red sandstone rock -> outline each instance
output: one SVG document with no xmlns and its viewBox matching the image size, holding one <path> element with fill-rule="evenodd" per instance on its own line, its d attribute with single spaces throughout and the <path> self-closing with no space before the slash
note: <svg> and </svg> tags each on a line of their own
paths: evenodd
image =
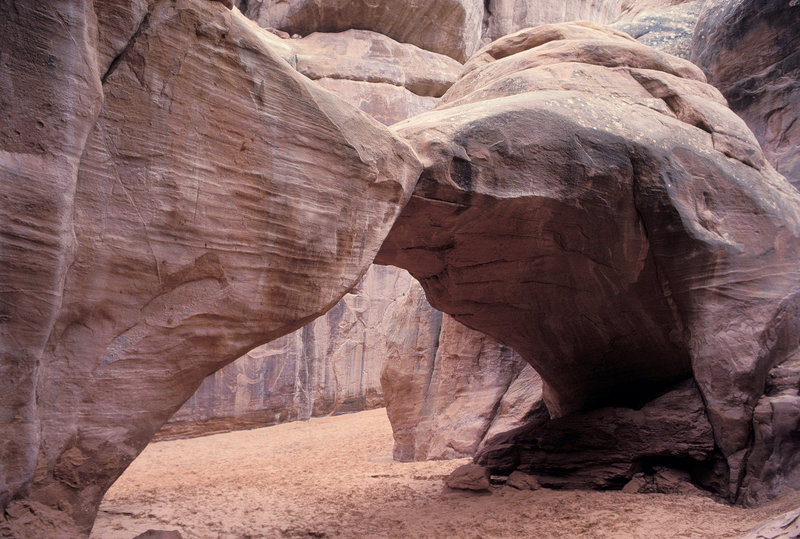
<svg viewBox="0 0 800 539">
<path fill-rule="evenodd" d="M 506 482 L 506 485 L 519 490 L 537 490 L 541 488 L 541 486 L 538 481 L 534 476 L 518 471 L 514 471 L 509 476 Z"/>
<path fill-rule="evenodd" d="M 640 410 L 617 408 L 605 408 L 553 420 L 539 420 L 489 440 L 484 448 L 475 458 L 476 463 L 486 466 L 493 473 L 509 473 L 515 470 L 534 475 L 542 486 L 560 488 L 620 488 L 630 480 L 639 467 L 663 459 L 693 463 L 697 466 L 711 459 L 714 448 L 711 426 L 706 418 L 703 403 L 694 384 L 690 382 L 683 384 L 648 404 Z"/>
<path fill-rule="evenodd" d="M 535 28 L 476 56 L 436 110 L 393 126 L 417 149 L 425 169 L 413 195 L 379 253 L 378 261 L 406 267 L 423 285 L 433 305 L 517 350 L 543 376 L 549 410 L 557 416 L 605 405 L 640 406 L 675 382 L 694 375 L 705 400 L 716 443 L 727 459 L 732 481 L 724 490 L 735 497 L 745 466 L 752 417 L 767 371 L 795 349 L 800 338 L 796 305 L 800 298 L 800 196 L 764 159 L 755 138 L 696 67 L 681 59 L 649 50 L 616 34 L 583 24 L 568 33 L 605 32 L 607 39 L 560 39 L 563 26 Z M 521 51 L 520 42 L 533 46 Z"/>
<path fill-rule="evenodd" d="M 484 17 L 484 39 L 491 41 L 524 28 L 547 24 L 582 20 L 603 25 L 625 20 L 631 20 L 645 12 L 663 9 L 670 6 L 687 3 L 687 0 L 514 0 L 488 0 Z"/>
<path fill-rule="evenodd" d="M 800 23 L 800 3 L 784 0 L 748 0 L 736 2 L 722 2 L 718 0 L 706 2 L 695 33 L 692 55 L 693 60 L 708 72 L 710 82 L 719 88 L 728 100 L 730 107 L 745 120 L 764 149 L 767 159 L 796 187 L 800 189 L 800 136 Z"/>
<path fill-rule="evenodd" d="M 276 38 L 219 4 L 196 0 L 156 3 L 150 12 L 103 18 L 116 24 L 98 27 L 91 3 L 13 4 L 0 7 L 3 72 L 15 81 L 1 86 L 3 109 L 0 162 L 3 172 L 2 282 L 3 358 L 0 386 L 3 408 L 1 506 L 26 500 L 57 508 L 86 533 L 103 493 L 169 416 L 192 394 L 205 376 L 260 344 L 297 329 L 336 304 L 366 270 L 419 173 L 412 150 L 377 123 L 298 74 L 270 48 Z M 112 30 L 126 39 L 97 38 Z"/>
<path fill-rule="evenodd" d="M 393 330 L 397 312 L 405 295 L 421 288 L 406 271 L 386 266 L 372 266 L 360 283 L 329 311 L 300 330 L 259 347 L 208 377 L 193 395 L 158 433 L 159 439 L 262 426 L 330 414 L 363 410 L 385 405 L 380 378 L 387 350 L 386 334 Z M 422 311 L 441 320 L 441 314 L 423 305 Z M 399 355 L 405 357 L 406 351 L 398 350 Z M 425 324 L 424 317 L 415 322 Z"/>
</svg>

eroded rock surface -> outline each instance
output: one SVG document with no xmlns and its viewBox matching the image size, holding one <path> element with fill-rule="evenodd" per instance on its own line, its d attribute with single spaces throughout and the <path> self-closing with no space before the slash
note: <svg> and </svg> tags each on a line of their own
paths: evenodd
<svg viewBox="0 0 800 539">
<path fill-rule="evenodd" d="M 3 488 L 0 494 L 7 528 L 16 526 L 13 508 L 28 502 L 57 508 L 86 533 L 104 491 L 146 444 L 161 424 L 191 395 L 205 376 L 253 348 L 298 328 L 331 307 L 362 277 L 418 175 L 418 164 L 411 150 L 379 124 L 302 77 L 272 50 L 271 40 L 251 22 L 219 3 L 184 0 L 156 3 L 144 11 L 127 4 L 115 7 L 125 16 L 97 17 L 90 3 L 3 4 L 2 62 L 13 83 L 2 84 L 3 121 L 1 163 L 4 173 L 3 295 Z"/>
<path fill-rule="evenodd" d="M 797 348 L 800 336 L 796 326 L 800 260 L 800 196 L 766 161 L 754 137 L 694 64 L 645 47 L 627 36 L 587 24 L 539 26 L 496 41 L 470 59 L 460 80 L 445 94 L 438 109 L 393 126 L 416 150 L 426 167 L 412 197 L 380 251 L 378 261 L 406 267 L 422 283 L 432 304 L 466 325 L 482 331 L 517 350 L 543 377 L 549 411 L 557 416 L 602 406 L 639 407 L 678 381 L 693 375 L 703 396 L 716 443 L 726 458 L 730 472 L 729 496 L 738 494 L 751 441 L 752 412 L 764 389 L 767 372 Z"/>
<path fill-rule="evenodd" d="M 733 109 L 746 121 L 763 147 L 767 158 L 795 187 L 800 188 L 800 100 L 800 3 L 788 0 L 747 0 L 734 2 L 708 0 L 698 23 L 693 45 L 692 59 L 709 73 L 709 81 L 720 89 Z"/>
<path fill-rule="evenodd" d="M 314 33 L 301 39 L 284 39 L 279 45 L 290 48 L 287 61 L 300 72 L 355 106 L 387 125 L 430 110 L 438 104 L 439 99 L 458 77 L 462 67 L 460 63 L 449 57 L 424 50 L 410 44 L 400 43 L 378 33 L 362 30 L 349 30 L 339 33 Z"/>
<path fill-rule="evenodd" d="M 410 43 L 426 50 L 442 54 L 463 62 L 480 46 L 481 23 L 483 15 L 483 2 L 479 0 L 434 0 L 423 2 L 404 0 L 389 2 L 375 2 L 367 0 L 290 0 L 279 2 L 249 0 L 243 8 L 244 13 L 263 27 L 272 27 L 294 34 L 306 35 L 316 32 L 338 32 L 350 29 L 369 30 L 383 34 L 403 43 Z"/>
<path fill-rule="evenodd" d="M 489 0 L 486 4 L 486 10 L 484 16 L 484 41 L 492 41 L 525 28 L 546 24 L 576 21 L 586 21 L 603 25 L 623 21 L 630 21 L 641 16 L 645 12 L 657 12 L 675 5 L 685 4 L 687 0 L 521 0 Z"/>
<path fill-rule="evenodd" d="M 315 416 L 369 409 L 384 405 L 380 377 L 386 354 L 385 335 L 393 329 L 387 323 L 394 319 L 399 303 L 413 289 L 419 289 L 418 283 L 405 271 L 385 266 L 372 266 L 360 283 L 329 311 L 300 330 L 259 347 L 208 377 L 194 394 L 158 433 L 160 438 L 202 434 L 218 431 L 265 426 L 295 420 L 305 420 Z M 442 315 L 423 305 L 422 311 L 440 319 Z"/>
<path fill-rule="evenodd" d="M 567 488 L 621 488 L 640 470 L 658 461 L 680 461 L 685 466 L 701 466 L 713 458 L 714 443 L 710 424 L 706 418 L 702 399 L 693 382 L 688 382 L 649 403 L 640 410 L 617 408 L 606 408 L 552 420 L 543 419 L 496 437 L 475 458 L 476 463 L 486 466 L 492 473 L 507 474 L 518 471 L 531 475 L 544 487 Z"/>
<path fill-rule="evenodd" d="M 387 410 L 395 435 L 394 458 L 402 461 L 471 457 L 490 436 L 522 425 L 538 414 L 547 414 L 543 404 L 541 380 L 532 368 L 511 349 L 476 331 L 466 327 L 447 315 L 443 315 L 436 347 L 429 351 L 424 362 L 415 360 L 401 349 L 391 354 L 381 379 L 387 396 Z"/>
</svg>

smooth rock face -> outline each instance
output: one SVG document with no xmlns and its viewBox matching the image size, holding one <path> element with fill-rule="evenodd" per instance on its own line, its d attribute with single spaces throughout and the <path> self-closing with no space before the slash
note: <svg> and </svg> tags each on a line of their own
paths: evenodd
<svg viewBox="0 0 800 539">
<path fill-rule="evenodd" d="M 619 488 L 626 484 L 639 469 L 653 462 L 672 459 L 700 465 L 711 459 L 714 448 L 711 426 L 706 418 L 700 394 L 692 382 L 688 382 L 649 403 L 640 410 L 607 408 L 557 419 L 536 421 L 526 426 L 495 437 L 475 458 L 476 463 L 486 466 L 492 473 L 508 474 L 515 470 L 534 476 L 542 486 L 561 488 Z"/>
<path fill-rule="evenodd" d="M 710 82 L 720 89 L 727 99 L 730 107 L 746 121 L 760 143 L 768 160 L 796 187 L 800 189 L 800 152 L 796 151 L 800 144 L 800 23 L 800 3 L 788 0 L 747 0 L 732 2 L 708 0 L 698 22 L 693 44 L 692 59 L 706 70 Z"/>
<path fill-rule="evenodd" d="M 205 434 L 210 432 L 258 427 L 324 415 L 370 409 L 384 405 L 380 377 L 386 353 L 385 336 L 392 328 L 386 324 L 394 315 L 401 298 L 419 285 L 405 271 L 385 266 L 372 266 L 360 283 L 327 313 L 300 330 L 259 347 L 208 377 L 193 396 L 170 419 L 159 431 L 158 438 Z M 428 307 L 423 312 L 433 311 Z"/>
<path fill-rule="evenodd" d="M 639 407 L 678 381 L 693 375 L 705 400 L 716 443 L 727 459 L 731 473 L 727 493 L 736 496 L 745 469 L 743 458 L 751 444 L 752 412 L 763 391 L 767 371 L 798 348 L 797 307 L 800 278 L 800 196 L 765 160 L 755 138 L 696 67 L 684 60 L 654 51 L 621 34 L 585 24 L 543 26 L 501 39 L 474 56 L 436 110 L 392 126 L 414 146 L 425 168 L 414 193 L 380 251 L 377 261 L 407 268 L 423 285 L 433 306 L 512 347 L 542 375 L 549 411 L 556 416 L 601 406 Z"/>
<path fill-rule="evenodd" d="M 437 348 L 432 362 L 421 363 L 411 360 L 401 352 L 393 355 L 394 360 L 387 364 L 382 379 L 387 397 L 387 411 L 395 433 L 394 458 L 402 461 L 455 458 L 473 456 L 489 435 L 521 426 L 537 413 L 546 413 L 543 406 L 541 380 L 532 368 L 513 351 L 490 338 L 466 327 L 446 315 L 442 319 Z M 412 395 L 418 402 L 409 407 Z"/>
<path fill-rule="evenodd" d="M 99 46 L 114 41 L 96 37 L 119 26 L 96 28 L 93 9 L 72 3 L 35 9 L 3 7 L 3 51 L 4 73 L 18 74 L 30 84 L 3 84 L 2 160 L 5 210 L 2 267 L 5 285 L 16 291 L 3 296 L 4 319 L 19 320 L 3 326 L 3 509 L 28 501 L 56 507 L 87 532 L 104 491 L 146 444 L 161 424 L 192 394 L 205 376 L 258 345 L 295 330 L 330 308 L 362 277 L 418 175 L 419 165 L 410 149 L 374 121 L 301 76 L 269 48 L 271 41 L 252 23 L 218 3 L 183 0 L 158 3 L 141 18 L 139 27 L 126 27 L 129 41 L 118 55 L 96 55 Z"/>
<path fill-rule="evenodd" d="M 442 54 L 463 62 L 479 47 L 484 2 L 480 0 L 434 0 L 423 2 L 412 0 L 399 0 L 391 2 L 376 2 L 368 0 L 289 0 L 278 2 L 259 0 L 249 0 L 243 8 L 243 13 L 263 27 L 272 27 L 293 34 L 307 35 L 316 32 L 338 32 L 350 29 L 370 30 L 387 36 L 399 42 L 412 44 L 426 50 Z"/>
</svg>

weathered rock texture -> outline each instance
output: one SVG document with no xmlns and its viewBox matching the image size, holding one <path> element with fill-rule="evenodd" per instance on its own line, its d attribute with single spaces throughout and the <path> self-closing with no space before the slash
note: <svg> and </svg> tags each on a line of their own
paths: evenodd
<svg viewBox="0 0 800 539">
<path fill-rule="evenodd" d="M 484 3 L 480 0 L 434 0 L 423 2 L 411 0 L 401 0 L 389 2 L 378 2 L 367 0 L 290 0 L 279 2 L 250 0 L 240 3 L 244 13 L 264 27 L 271 27 L 293 34 L 307 35 L 316 32 L 338 32 L 350 29 L 372 30 L 403 43 L 410 43 L 426 50 L 442 54 L 463 62 L 479 47 Z"/>
<path fill-rule="evenodd" d="M 639 42 L 665 52 L 687 59 L 691 57 L 692 43 L 695 27 L 704 3 L 704 0 L 693 0 L 674 5 L 659 6 L 651 7 L 632 16 L 623 17 L 620 21 L 611 25 L 615 29 L 623 31 L 635 38 Z"/>
<path fill-rule="evenodd" d="M 0 163 L 3 171 L 2 300 L 2 472 L 0 498 L 5 534 L 32 514 L 59 527 L 52 535 L 71 536 L 43 507 L 53 507 L 87 533 L 103 493 L 170 415 L 190 396 L 206 376 L 256 346 L 297 329 L 331 307 L 362 277 L 419 174 L 419 166 L 411 150 L 382 126 L 298 74 L 272 50 L 263 30 L 220 3 L 180 0 L 142 8 L 145 4 L 101 3 L 96 12 L 90 2 L 6 3 L 0 7 L 2 61 Z"/>
<path fill-rule="evenodd" d="M 301 39 L 284 39 L 277 45 L 286 49 L 285 58 L 297 70 L 383 123 L 388 125 L 432 109 L 444 93 L 460 74 L 462 65 L 452 58 L 424 50 L 409 44 L 399 43 L 388 37 L 374 32 L 362 30 L 349 30 L 338 33 L 315 33 Z"/>
<path fill-rule="evenodd" d="M 795 539 L 800 536 L 800 508 L 781 515 L 757 527 L 741 537 L 740 539 Z"/>
<path fill-rule="evenodd" d="M 683 466 L 699 466 L 713 458 L 714 444 L 711 427 L 706 417 L 702 399 L 694 384 L 690 381 L 647 404 L 640 410 L 621 408 L 605 408 L 557 419 L 535 421 L 524 427 L 495 437 L 476 457 L 475 461 L 496 473 L 509 473 L 517 471 L 533 475 L 541 486 L 560 488 L 620 488 L 628 482 L 634 474 L 656 462 L 681 462 Z"/>
<path fill-rule="evenodd" d="M 693 1 L 689 0 L 524 0 L 487 0 L 484 16 L 484 27 L 483 32 L 485 41 L 492 41 L 525 28 L 546 24 L 581 20 L 601 24 L 609 24 L 622 20 L 629 21 L 641 16 L 646 12 L 658 12 L 663 9 Z"/>
<path fill-rule="evenodd" d="M 693 375 L 702 394 L 717 445 L 727 459 L 731 480 L 724 490 L 736 497 L 750 456 L 753 410 L 764 391 L 767 372 L 798 349 L 797 305 L 800 282 L 800 195 L 767 163 L 753 135 L 694 64 L 650 49 L 625 36 L 587 24 L 543 26 L 502 38 L 474 56 L 436 110 L 392 126 L 415 147 L 425 167 L 414 193 L 381 249 L 377 261 L 406 267 L 421 282 L 432 304 L 468 326 L 484 332 L 518 351 L 543 376 L 549 411 L 556 416 L 603 406 L 639 407 L 677 382 Z"/>
<path fill-rule="evenodd" d="M 360 283 L 327 313 L 300 330 L 259 347 L 208 377 L 196 392 L 157 434 L 159 438 L 203 434 L 216 431 L 263 426 L 335 413 L 363 410 L 383 406 L 384 402 L 380 378 L 386 354 L 385 335 L 394 329 L 388 325 L 389 320 L 394 321 L 399 302 L 413 290 L 422 290 L 406 271 L 386 266 L 372 266 Z M 422 311 L 440 320 L 442 315 L 423 305 Z M 405 350 L 398 350 L 398 354 L 405 356 Z"/>
<path fill-rule="evenodd" d="M 720 89 L 730 105 L 747 123 L 761 144 L 769 161 L 796 187 L 800 187 L 800 62 L 800 3 L 792 0 L 747 0 L 732 2 L 708 0 L 697 26 L 692 53 L 693 60 L 707 71 L 710 82 Z"/>
<path fill-rule="evenodd" d="M 426 348 L 425 360 L 420 362 L 400 348 L 391 352 L 382 377 L 387 399 L 387 410 L 395 436 L 394 457 L 400 461 L 471 457 L 491 435 L 521 426 L 534 416 L 546 414 L 541 396 L 541 380 L 532 368 L 512 350 L 444 315 L 437 341 L 438 347 Z"/>
</svg>

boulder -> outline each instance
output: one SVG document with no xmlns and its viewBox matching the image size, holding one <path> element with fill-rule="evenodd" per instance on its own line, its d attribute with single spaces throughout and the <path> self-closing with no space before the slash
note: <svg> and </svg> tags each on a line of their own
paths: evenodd
<svg viewBox="0 0 800 539">
<path fill-rule="evenodd" d="M 709 81 L 721 90 L 731 108 L 747 122 L 763 148 L 767 159 L 796 187 L 800 189 L 800 154 L 796 151 L 800 143 L 800 17 L 800 3 L 787 0 L 746 0 L 734 2 L 707 0 L 697 25 L 692 48 L 692 59 L 708 73 Z"/>
<path fill-rule="evenodd" d="M 381 248 L 377 261 L 404 267 L 421 282 L 432 305 L 517 351 L 544 378 L 544 398 L 553 417 L 601 407 L 639 408 L 679 381 L 694 376 L 703 397 L 716 442 L 732 470 L 726 493 L 737 495 L 751 441 L 752 413 L 763 392 L 767 372 L 798 347 L 797 308 L 800 285 L 800 196 L 766 161 L 754 137 L 700 70 L 688 61 L 647 48 L 624 35 L 587 24 L 542 26 L 503 38 L 475 55 L 436 109 L 391 127 L 414 146 L 425 168 L 412 197 Z"/>
<path fill-rule="evenodd" d="M 1 274 L 4 282 L 2 349 L 2 476 L 0 496 L 6 528 L 21 524 L 7 508 L 27 502 L 53 507 L 87 534 L 104 491 L 208 375 L 251 349 L 297 329 L 334 306 L 363 276 L 421 170 L 412 150 L 382 126 L 297 73 L 272 49 L 275 38 L 221 3 L 181 0 L 154 4 L 149 11 L 111 19 L 121 23 L 105 27 L 89 3 L 17 3 L 0 8 L 3 73 L 14 83 L 0 85 L 4 112 L 0 151 L 4 196 Z M 99 37 L 119 30 L 129 41 L 115 54 L 121 39 Z"/>
<path fill-rule="evenodd" d="M 449 488 L 454 489 L 478 491 L 487 491 L 491 488 L 489 472 L 485 467 L 470 463 L 460 466 L 444 479 L 445 485 Z"/>
<path fill-rule="evenodd" d="M 259 0 L 248 0 L 243 7 L 243 13 L 263 27 L 272 27 L 289 33 L 304 36 L 317 32 L 339 32 L 350 29 L 370 30 L 387 36 L 399 42 L 412 44 L 429 51 L 446 55 L 463 63 L 479 46 L 483 6 L 482 0 L 437 0 L 422 2 L 411 0 L 400 0 L 392 2 L 376 2 L 368 0 L 290 0 L 279 2 Z"/>
</svg>

